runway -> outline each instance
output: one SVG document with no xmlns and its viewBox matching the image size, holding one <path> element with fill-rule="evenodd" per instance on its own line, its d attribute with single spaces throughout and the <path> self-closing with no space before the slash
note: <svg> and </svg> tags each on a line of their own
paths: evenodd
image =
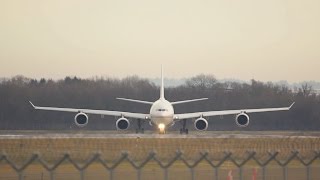
<svg viewBox="0 0 320 180">
<path fill-rule="evenodd" d="M 248 138 L 320 138 L 320 132 L 291 131 L 192 131 L 187 135 L 183 134 L 173 131 L 166 134 L 158 134 L 154 131 L 146 131 L 145 134 L 137 134 L 130 131 L 67 131 L 51 131 L 35 130 L 33 131 L 0 131 L 0 139 L 19 139 L 24 138 L 28 139 L 39 138 L 86 138 L 135 138 L 163 138 L 167 139 L 176 138 L 237 138 L 243 139 Z"/>
</svg>

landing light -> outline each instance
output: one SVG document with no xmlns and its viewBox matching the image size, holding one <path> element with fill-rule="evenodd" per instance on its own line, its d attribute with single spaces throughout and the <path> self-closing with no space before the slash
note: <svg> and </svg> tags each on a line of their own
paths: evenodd
<svg viewBox="0 0 320 180">
<path fill-rule="evenodd" d="M 159 130 L 160 134 L 164 134 L 165 132 L 165 124 L 162 123 L 158 125 Z"/>
<path fill-rule="evenodd" d="M 158 127 L 160 130 L 165 128 L 165 125 L 161 123 L 161 124 L 158 125 Z"/>
</svg>

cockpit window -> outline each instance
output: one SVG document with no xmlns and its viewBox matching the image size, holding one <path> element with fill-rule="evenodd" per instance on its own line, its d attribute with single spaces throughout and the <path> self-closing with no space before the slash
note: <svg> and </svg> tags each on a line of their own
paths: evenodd
<svg viewBox="0 0 320 180">
<path fill-rule="evenodd" d="M 161 111 L 161 112 L 165 111 L 169 111 L 166 109 L 157 109 L 157 111 Z"/>
</svg>

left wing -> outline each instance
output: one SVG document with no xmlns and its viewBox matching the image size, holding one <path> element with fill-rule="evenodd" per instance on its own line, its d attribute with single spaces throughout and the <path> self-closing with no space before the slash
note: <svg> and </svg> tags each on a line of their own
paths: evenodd
<svg viewBox="0 0 320 180">
<path fill-rule="evenodd" d="M 290 110 L 294 103 L 292 103 L 289 107 L 273 108 L 252 109 L 233 110 L 214 111 L 200 112 L 190 113 L 176 114 L 174 115 L 174 119 L 178 120 L 191 118 L 204 117 L 213 116 L 226 115 L 230 115 L 242 113 L 242 112 L 247 113 L 267 112 L 277 111 L 281 111 Z"/>
<path fill-rule="evenodd" d="M 111 116 L 118 116 L 118 117 L 122 116 L 130 118 L 139 119 L 150 119 L 150 115 L 149 114 L 135 113 L 128 112 L 114 111 L 101 110 L 83 109 L 66 108 L 50 107 L 42 107 L 33 105 L 31 101 L 29 101 L 31 105 L 32 105 L 34 109 L 41 110 L 55 111 L 70 112 L 78 113 L 81 112 L 88 114 L 106 115 Z"/>
</svg>

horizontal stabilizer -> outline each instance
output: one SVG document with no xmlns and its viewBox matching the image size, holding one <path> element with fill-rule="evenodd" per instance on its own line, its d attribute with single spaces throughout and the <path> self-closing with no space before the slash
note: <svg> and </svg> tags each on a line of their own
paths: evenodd
<svg viewBox="0 0 320 180">
<path fill-rule="evenodd" d="M 180 101 L 172 102 L 171 104 L 173 105 L 185 103 L 193 102 L 198 101 L 206 100 L 209 98 L 201 98 L 199 99 L 195 99 Z"/>
<path fill-rule="evenodd" d="M 133 102 L 147 104 L 151 104 L 152 106 L 153 102 L 138 100 L 123 98 L 117 98 L 115 99 L 121 100 Z"/>
</svg>

